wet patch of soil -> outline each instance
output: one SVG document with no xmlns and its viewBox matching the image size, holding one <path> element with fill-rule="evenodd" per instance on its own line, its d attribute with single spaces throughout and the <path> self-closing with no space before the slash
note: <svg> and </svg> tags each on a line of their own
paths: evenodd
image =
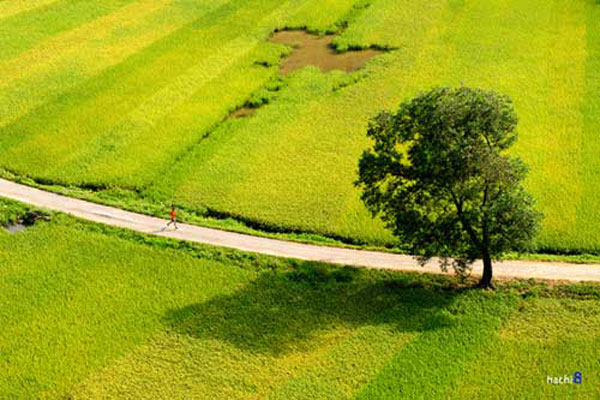
<svg viewBox="0 0 600 400">
<path fill-rule="evenodd" d="M 27 227 L 24 225 L 20 223 L 13 223 L 15 224 L 11 224 L 5 227 L 5 230 L 12 234 L 15 234 L 19 232 L 24 231 Z"/>
<path fill-rule="evenodd" d="M 50 215 L 40 211 L 28 211 L 15 220 L 4 227 L 5 230 L 12 234 L 16 234 L 25 230 L 29 227 L 35 224 L 41 220 L 46 221 L 50 220 Z M 2 227 L 0 224 L 0 230 Z"/>
<path fill-rule="evenodd" d="M 335 35 L 319 36 L 310 34 L 303 30 L 285 30 L 276 32 L 270 37 L 269 41 L 275 43 L 283 44 L 294 48 L 293 52 L 283 60 L 280 69 L 283 74 L 287 74 L 291 72 L 302 68 L 306 66 L 315 66 L 319 68 L 324 72 L 335 70 L 340 70 L 348 72 L 355 71 L 363 67 L 368 60 L 383 53 L 383 51 L 374 49 L 360 50 L 353 50 L 342 53 L 336 52 L 332 45 Z"/>
<path fill-rule="evenodd" d="M 256 108 L 246 107 L 242 107 L 235 111 L 230 115 L 230 118 L 237 119 L 244 118 L 248 117 L 252 115 L 256 112 Z"/>
</svg>

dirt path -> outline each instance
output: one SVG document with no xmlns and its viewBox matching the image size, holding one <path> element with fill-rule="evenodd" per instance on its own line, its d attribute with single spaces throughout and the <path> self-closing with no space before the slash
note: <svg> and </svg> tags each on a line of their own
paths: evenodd
<svg viewBox="0 0 600 400">
<path fill-rule="evenodd" d="M 161 232 L 166 220 L 147 216 L 51 193 L 0 179 L 0 196 L 19 201 L 38 207 L 67 213 L 80 218 L 136 231 L 170 238 L 232 248 L 240 250 L 277 256 L 372 268 L 438 273 L 442 272 L 434 261 L 421 268 L 410 256 L 371 251 L 358 250 L 303 244 L 259 237 L 184 224 L 180 224 L 180 229 L 176 231 Z M 600 264 L 576 264 L 522 261 L 507 261 L 495 264 L 495 276 L 579 281 L 600 281 Z M 481 275 L 481 263 L 475 263 L 473 270 L 474 275 Z"/>
</svg>

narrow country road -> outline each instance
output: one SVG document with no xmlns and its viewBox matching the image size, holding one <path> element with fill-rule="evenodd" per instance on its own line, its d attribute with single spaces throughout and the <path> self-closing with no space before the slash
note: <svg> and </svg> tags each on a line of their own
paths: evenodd
<svg viewBox="0 0 600 400">
<path fill-rule="evenodd" d="M 67 213 L 83 219 L 154 235 L 224 247 L 276 256 L 372 268 L 438 273 L 442 273 L 435 260 L 423 267 L 419 266 L 411 256 L 380 252 L 311 245 L 265 238 L 184 224 L 179 224 L 180 230 L 164 232 L 160 231 L 165 225 L 165 220 L 122 210 L 60 195 L 40 190 L 5 180 L 0 179 L 0 196 L 42 208 Z M 600 264 L 579 264 L 521 261 L 508 261 L 495 264 L 494 273 L 496 277 L 507 277 L 579 281 L 600 281 Z M 482 263 L 476 262 L 473 269 L 473 275 L 481 275 Z"/>
</svg>

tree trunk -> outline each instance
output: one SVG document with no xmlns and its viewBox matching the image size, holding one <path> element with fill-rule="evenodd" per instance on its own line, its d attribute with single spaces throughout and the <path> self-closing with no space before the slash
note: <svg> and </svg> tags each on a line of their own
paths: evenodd
<svg viewBox="0 0 600 400">
<path fill-rule="evenodd" d="M 493 288 L 492 281 L 492 261 L 489 252 L 485 251 L 483 255 L 483 274 L 478 286 L 482 288 Z"/>
</svg>

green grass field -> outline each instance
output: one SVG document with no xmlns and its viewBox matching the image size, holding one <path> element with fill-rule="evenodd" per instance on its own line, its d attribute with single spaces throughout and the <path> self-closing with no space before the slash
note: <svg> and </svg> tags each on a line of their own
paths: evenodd
<svg viewBox="0 0 600 400">
<path fill-rule="evenodd" d="M 258 0 L 251 2 L 240 0 L 111 0 L 100 3 L 69 0 L 30 0 L 20 2 L 0 1 L 0 168 L 47 183 L 129 191 L 147 202 L 175 203 L 200 214 L 229 216 L 273 230 L 315 233 L 355 243 L 392 245 L 393 237 L 366 212 L 353 185 L 358 156 L 369 143 L 364 136 L 368 119 L 382 109 L 391 109 L 408 97 L 436 85 L 466 85 L 497 89 L 513 97 L 520 120 L 520 138 L 514 151 L 532 167 L 526 185 L 546 216 L 538 243 L 539 251 L 600 253 L 600 195 L 597 189 L 600 178 L 600 112 L 600 5 L 597 1 L 437 0 L 428 2 L 383 0 Z M 348 75 L 337 71 L 325 74 L 310 67 L 281 78 L 278 74 L 278 61 L 290 50 L 266 41 L 273 30 L 287 27 L 339 33 L 334 42 L 339 50 L 374 47 L 392 50 L 370 61 L 365 69 Z M 268 103 L 249 118 L 233 120 L 226 117 L 245 103 Z"/>
<path fill-rule="evenodd" d="M 149 237 L 79 221 L 62 215 L 53 215 L 50 221 L 42 221 L 14 235 L 0 228 L 0 398 L 89 398 L 331 399 L 574 398 L 597 398 L 600 394 L 600 287 L 583 285 L 550 287 L 523 282 L 504 284 L 495 293 L 466 289 L 452 278 L 340 268 L 319 264 L 289 261 Z M 583 373 L 583 385 L 548 385 L 547 376 L 560 376 L 578 371 Z M 0 220 L 4 225 L 26 210 L 21 206 L 0 200 Z"/>
</svg>

